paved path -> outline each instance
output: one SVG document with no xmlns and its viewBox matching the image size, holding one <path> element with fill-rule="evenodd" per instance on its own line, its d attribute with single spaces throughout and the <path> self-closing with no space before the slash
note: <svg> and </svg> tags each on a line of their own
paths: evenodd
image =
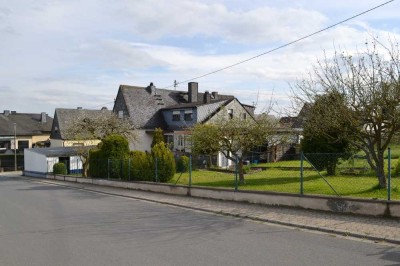
<svg viewBox="0 0 400 266">
<path fill-rule="evenodd" d="M 206 199 L 157 193 L 101 186 L 89 184 L 81 184 L 54 180 L 32 179 L 37 181 L 72 187 L 78 189 L 83 189 L 103 193 L 128 197 L 166 204 L 225 215 L 229 215 L 284 225 L 292 226 L 336 234 L 343 236 L 355 237 L 365 239 L 400 244 L 400 219 L 392 219 L 386 218 L 351 215 L 291 208 L 277 207 L 263 205 Z"/>
</svg>

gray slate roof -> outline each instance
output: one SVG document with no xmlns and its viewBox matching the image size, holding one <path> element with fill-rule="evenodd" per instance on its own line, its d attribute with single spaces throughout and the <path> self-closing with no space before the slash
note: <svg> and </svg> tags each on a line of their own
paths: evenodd
<svg viewBox="0 0 400 266">
<path fill-rule="evenodd" d="M 78 109 L 74 109 L 56 108 L 55 110 L 54 121 L 51 132 L 51 139 L 66 139 L 65 132 L 73 123 L 75 121 L 79 119 L 88 118 L 96 118 L 107 113 L 111 113 L 112 111 L 107 109 L 103 110 L 98 110 Z"/>
<path fill-rule="evenodd" d="M 161 110 L 170 109 L 196 107 L 206 105 L 203 101 L 204 93 L 198 93 L 198 102 L 188 103 L 188 95 L 187 91 L 182 91 L 162 89 L 156 89 L 152 91 L 149 87 L 144 87 L 120 85 L 115 105 L 114 106 L 114 112 L 123 109 L 127 112 L 123 115 L 128 115 L 136 128 L 149 129 L 153 129 L 159 127 L 164 129 L 168 128 L 162 115 Z M 211 103 L 222 102 L 233 99 L 235 96 L 225 95 L 218 95 L 218 100 L 211 100 Z"/>
<path fill-rule="evenodd" d="M 10 114 L 6 114 L 4 113 L 0 114 L 0 136 L 14 136 L 14 123 L 16 123 L 16 132 L 17 136 L 32 136 L 45 135 L 50 134 L 53 121 L 54 119 L 45 114 L 45 118 L 46 122 L 42 123 L 42 114 L 22 113 L 10 112 Z"/>
</svg>

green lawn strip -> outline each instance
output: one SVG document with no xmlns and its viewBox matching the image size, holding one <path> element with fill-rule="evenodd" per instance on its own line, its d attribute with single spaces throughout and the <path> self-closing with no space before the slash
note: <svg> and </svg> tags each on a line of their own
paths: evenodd
<svg viewBox="0 0 400 266">
<path fill-rule="evenodd" d="M 239 184 L 239 190 L 254 190 L 265 191 L 284 192 L 298 194 L 300 193 L 300 172 L 297 170 L 292 170 L 272 168 L 267 170 L 245 175 L 245 184 Z M 372 199 L 387 199 L 387 193 L 386 189 L 379 189 L 377 185 L 378 183 L 377 178 L 373 176 L 358 176 L 338 175 L 336 176 L 324 177 L 327 182 L 342 196 L 367 198 Z M 201 170 L 192 172 L 192 185 L 212 187 L 234 188 L 234 174 Z M 318 173 L 312 170 L 306 170 L 304 173 L 304 194 L 327 195 L 336 195 L 335 193 Z M 174 176 L 174 178 L 169 182 L 175 184 L 178 179 L 177 184 L 189 185 L 189 173 L 183 173 L 180 177 L 180 172 Z M 392 178 L 392 199 L 400 199 L 400 178 Z"/>
</svg>

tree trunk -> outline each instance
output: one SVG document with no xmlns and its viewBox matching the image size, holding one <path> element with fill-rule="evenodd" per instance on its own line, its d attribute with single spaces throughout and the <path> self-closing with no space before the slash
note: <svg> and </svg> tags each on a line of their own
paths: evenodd
<svg viewBox="0 0 400 266">
<path fill-rule="evenodd" d="M 89 160 L 86 160 L 86 161 L 82 163 L 82 175 L 83 177 L 87 177 L 88 176 Z"/>
<path fill-rule="evenodd" d="M 212 161 L 212 155 L 210 154 L 208 155 L 209 159 L 209 163 L 208 167 L 212 167 L 213 166 Z"/>
<path fill-rule="evenodd" d="M 387 184 L 386 183 L 386 178 L 384 168 L 384 160 L 383 153 L 378 155 L 378 159 L 377 166 L 375 171 L 379 181 L 379 187 L 382 188 L 386 188 Z"/>
<path fill-rule="evenodd" d="M 239 182 L 241 184 L 245 184 L 244 174 L 243 169 L 243 161 L 244 160 L 240 159 L 238 161 L 238 166 Z"/>
</svg>

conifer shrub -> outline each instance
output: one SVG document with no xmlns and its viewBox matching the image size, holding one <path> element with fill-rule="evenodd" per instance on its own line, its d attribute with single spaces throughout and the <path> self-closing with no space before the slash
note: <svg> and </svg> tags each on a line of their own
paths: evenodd
<svg viewBox="0 0 400 266">
<path fill-rule="evenodd" d="M 152 148 L 152 156 L 155 163 L 153 164 L 156 166 L 157 176 L 157 180 L 155 181 L 162 182 L 168 182 L 174 175 L 176 171 L 176 167 L 175 160 L 173 153 L 169 149 L 167 144 L 163 142 L 161 142 L 157 144 Z"/>
<path fill-rule="evenodd" d="M 140 181 L 153 181 L 154 177 L 155 177 L 154 168 L 154 162 L 152 157 L 151 154 L 141 151 L 131 151 L 130 154 L 130 163 L 131 161 L 130 170 L 130 176 L 131 180 Z"/>
<path fill-rule="evenodd" d="M 152 138 L 151 148 L 152 148 L 157 144 L 163 142 L 164 142 L 164 138 L 163 131 L 161 128 L 156 128 L 154 132 L 153 139 Z"/>
</svg>

